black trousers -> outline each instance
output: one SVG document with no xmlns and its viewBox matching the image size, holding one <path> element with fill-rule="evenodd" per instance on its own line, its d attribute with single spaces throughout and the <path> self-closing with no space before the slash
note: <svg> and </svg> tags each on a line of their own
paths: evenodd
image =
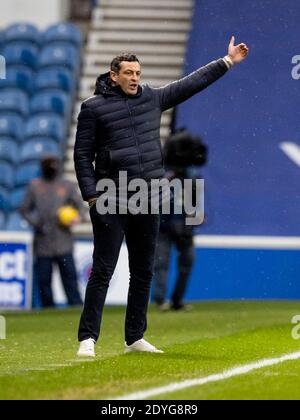
<svg viewBox="0 0 300 420">
<path fill-rule="evenodd" d="M 41 301 L 43 307 L 53 307 L 54 303 L 51 285 L 52 277 L 53 264 L 57 264 L 59 269 L 61 278 L 69 305 L 81 305 L 82 301 L 78 289 L 76 269 L 72 253 L 66 255 L 51 257 L 37 257 L 35 268 L 40 293 Z"/>
<path fill-rule="evenodd" d="M 147 327 L 147 321 L 146 317 L 154 268 L 155 251 L 159 228 L 159 215 L 117 215 L 99 215 L 95 205 L 89 210 L 93 227 L 94 239 L 93 268 L 87 286 L 84 307 L 80 322 L 78 336 L 79 342 L 92 337 L 96 342 L 99 338 L 103 309 L 109 284 L 115 270 L 124 236 L 128 247 L 129 258 L 130 280 L 125 325 L 125 340 L 128 345 L 142 338 Z"/>
<path fill-rule="evenodd" d="M 170 258 L 173 245 L 175 245 L 177 252 L 177 256 L 178 272 L 174 290 L 171 297 L 171 303 L 174 308 L 179 308 L 183 303 L 184 296 L 187 288 L 189 278 L 192 270 L 195 257 L 193 235 L 185 233 L 177 234 L 176 232 L 168 231 L 160 231 L 157 249 L 157 256 L 155 264 L 154 291 L 154 299 L 157 304 L 161 304 L 165 302 L 167 293 L 167 286 L 169 271 Z"/>
</svg>

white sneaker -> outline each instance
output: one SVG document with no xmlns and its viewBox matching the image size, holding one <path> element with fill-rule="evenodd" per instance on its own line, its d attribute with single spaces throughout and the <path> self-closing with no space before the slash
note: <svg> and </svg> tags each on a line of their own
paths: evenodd
<svg viewBox="0 0 300 420">
<path fill-rule="evenodd" d="M 156 307 L 157 309 L 162 312 L 166 312 L 170 310 L 171 308 L 171 307 L 170 303 L 166 302 L 163 303 L 159 304 L 156 305 Z"/>
<path fill-rule="evenodd" d="M 143 339 L 141 339 L 137 341 L 130 345 L 127 345 L 125 342 L 125 353 L 136 352 L 143 352 L 160 353 L 164 353 L 163 351 L 158 349 L 145 340 Z"/>
<path fill-rule="evenodd" d="M 95 349 L 94 351 L 95 342 L 92 338 L 88 338 L 90 339 L 84 340 L 81 342 L 80 343 L 79 349 L 77 353 L 77 356 L 82 357 L 95 357 Z"/>
</svg>

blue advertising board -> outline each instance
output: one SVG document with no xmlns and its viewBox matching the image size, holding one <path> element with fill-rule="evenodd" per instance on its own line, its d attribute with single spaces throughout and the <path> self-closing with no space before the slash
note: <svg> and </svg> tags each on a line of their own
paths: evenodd
<svg viewBox="0 0 300 420">
<path fill-rule="evenodd" d="M 275 300 L 300 300 L 300 264 L 299 260 L 300 238 L 290 237 L 263 237 L 199 235 L 195 237 L 196 258 L 185 297 L 186 301 L 211 300 L 250 300 L 254 299 Z M 177 277 L 177 256 L 174 251 L 171 260 L 168 285 L 168 298 L 170 298 L 173 291 Z"/>
<path fill-rule="evenodd" d="M 32 238 L 30 234 L 26 234 L 9 232 L 0 234 L 0 309 L 7 309 L 22 310 L 31 308 L 32 273 Z"/>
</svg>

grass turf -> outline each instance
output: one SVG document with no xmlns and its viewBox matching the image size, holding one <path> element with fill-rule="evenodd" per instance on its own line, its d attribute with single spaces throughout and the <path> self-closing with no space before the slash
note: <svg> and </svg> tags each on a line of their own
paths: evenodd
<svg viewBox="0 0 300 420">
<path fill-rule="evenodd" d="M 123 340 L 124 308 L 107 307 L 104 312 L 102 335 L 97 347 L 97 359 L 87 362 L 76 358 L 77 345 L 76 334 L 80 311 L 75 309 L 26 313 L 6 314 L 7 328 L 7 340 L 0 340 L 0 399 L 106 399 L 187 379 L 203 377 L 231 368 L 263 359 L 277 357 L 300 350 L 300 342 L 291 338 L 291 318 L 300 313 L 300 304 L 296 302 L 212 302 L 194 305 L 194 310 L 189 313 L 159 313 L 151 306 L 149 313 L 149 328 L 145 338 L 164 350 L 165 354 L 123 354 Z M 292 361 L 219 382 L 154 397 L 156 399 L 300 399 L 300 361 Z"/>
</svg>

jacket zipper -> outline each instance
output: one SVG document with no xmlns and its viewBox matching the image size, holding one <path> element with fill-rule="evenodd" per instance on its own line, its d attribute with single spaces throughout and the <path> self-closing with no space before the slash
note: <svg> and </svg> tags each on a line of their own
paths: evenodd
<svg viewBox="0 0 300 420">
<path fill-rule="evenodd" d="M 133 114 L 128 102 L 128 99 L 125 99 L 126 105 L 127 106 L 130 117 L 131 124 L 134 138 L 138 153 L 139 165 L 141 175 L 143 176 L 144 172 L 142 165 L 141 155 L 139 145 L 137 138 L 136 131 L 135 132 L 134 122 L 132 114 Z"/>
</svg>

